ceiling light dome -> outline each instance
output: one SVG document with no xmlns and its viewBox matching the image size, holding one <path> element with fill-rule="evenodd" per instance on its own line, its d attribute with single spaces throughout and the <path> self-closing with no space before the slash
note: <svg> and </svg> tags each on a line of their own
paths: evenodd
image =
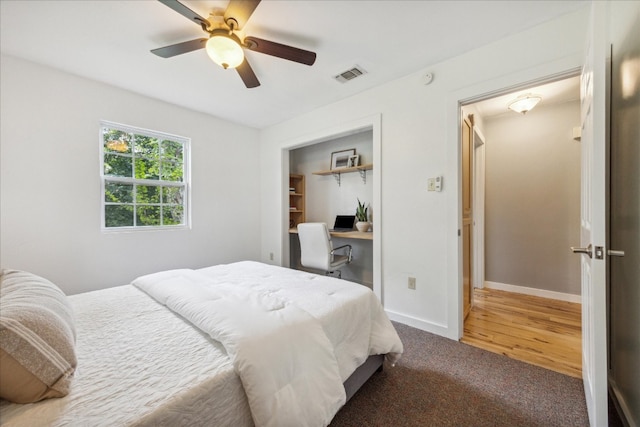
<svg viewBox="0 0 640 427">
<path fill-rule="evenodd" d="M 538 102 L 540 102 L 542 98 L 540 95 L 530 94 L 532 93 L 528 93 L 519 96 L 508 104 L 508 108 L 518 113 L 525 114 L 536 106 Z"/>
<path fill-rule="evenodd" d="M 237 68 L 244 60 L 244 52 L 239 38 L 234 34 L 226 30 L 221 29 L 219 30 L 214 30 L 206 44 L 206 52 L 213 61 L 224 68 Z"/>
</svg>

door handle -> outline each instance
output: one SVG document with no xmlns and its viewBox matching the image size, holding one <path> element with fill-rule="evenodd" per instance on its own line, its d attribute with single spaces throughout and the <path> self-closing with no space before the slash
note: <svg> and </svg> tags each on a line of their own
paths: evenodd
<svg viewBox="0 0 640 427">
<path fill-rule="evenodd" d="M 590 243 L 586 248 L 572 247 L 571 246 L 571 250 L 573 253 L 577 253 L 586 254 L 591 258 L 593 257 L 592 245 Z"/>
<path fill-rule="evenodd" d="M 616 250 L 607 250 L 607 255 L 612 256 L 620 257 L 624 257 L 625 256 L 625 252 L 624 251 Z"/>
</svg>

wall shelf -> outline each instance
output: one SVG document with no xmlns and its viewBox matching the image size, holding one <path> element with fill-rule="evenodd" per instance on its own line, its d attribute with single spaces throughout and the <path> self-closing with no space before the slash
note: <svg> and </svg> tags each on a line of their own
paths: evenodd
<svg viewBox="0 0 640 427">
<path fill-rule="evenodd" d="M 289 228 L 295 228 L 300 223 L 305 222 L 305 179 L 304 175 L 294 174 L 290 174 L 289 179 L 289 207 L 290 205 L 289 215 L 290 219 L 289 224 Z"/>
<path fill-rule="evenodd" d="M 314 175 L 318 175 L 322 176 L 333 175 L 337 182 L 340 187 L 341 174 L 346 173 L 359 172 L 364 184 L 366 184 L 366 170 L 373 170 L 373 164 L 369 164 L 364 164 L 359 166 L 330 170 L 326 170 L 313 172 Z"/>
</svg>

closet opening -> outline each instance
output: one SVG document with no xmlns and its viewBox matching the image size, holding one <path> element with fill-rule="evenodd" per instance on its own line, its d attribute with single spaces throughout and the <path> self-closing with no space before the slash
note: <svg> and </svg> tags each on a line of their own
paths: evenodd
<svg viewBox="0 0 640 427">
<path fill-rule="evenodd" d="M 291 174 L 304 176 L 305 186 L 304 221 L 325 222 L 332 225 L 339 210 L 355 213 L 358 197 L 365 198 L 370 206 L 370 230 L 373 238 L 368 241 L 370 247 L 360 259 L 367 264 L 358 266 L 348 274 L 343 270 L 343 278 L 349 278 L 371 288 L 384 304 L 381 250 L 382 233 L 381 184 L 380 158 L 381 154 L 381 114 L 375 114 L 330 128 L 313 131 L 307 131 L 303 135 L 282 143 L 281 150 L 282 242 L 282 265 L 294 268 L 299 261 L 291 234 Z M 339 182 L 333 173 L 317 175 L 313 173 L 330 169 L 333 158 L 332 144 L 339 144 L 338 151 L 360 147 L 356 152 L 362 165 L 366 163 L 366 171 L 341 172 Z M 325 202 L 319 202 L 310 198 L 316 184 L 321 184 L 329 193 L 341 191 L 340 195 L 335 197 L 325 194 Z M 348 142 L 354 142 L 356 146 L 343 146 Z M 346 184 L 346 181 L 351 181 L 351 191 Z M 312 164 L 316 158 L 320 159 L 317 164 Z M 328 212 L 327 207 L 331 208 L 335 212 Z"/>
</svg>

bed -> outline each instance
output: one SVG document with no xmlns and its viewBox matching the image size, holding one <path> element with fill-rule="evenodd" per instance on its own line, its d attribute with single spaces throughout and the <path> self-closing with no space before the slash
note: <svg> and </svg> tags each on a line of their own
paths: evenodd
<svg viewBox="0 0 640 427">
<path fill-rule="evenodd" d="M 316 426 L 327 425 L 345 402 L 373 372 L 380 368 L 384 357 L 393 364 L 402 354 L 402 343 L 376 297 L 368 288 L 342 280 L 255 262 L 246 261 L 194 270 L 172 270 L 140 277 L 128 285 L 65 297 L 61 304 L 68 304 L 73 312 L 69 333 L 75 337 L 73 369 L 66 365 L 67 386 L 63 396 L 22 404 L 0 400 L 0 423 L 4 426 L 59 426 L 63 425 L 174 426 Z M 3 279 L 3 302 L 1 340 L 6 330 L 6 285 Z"/>
</svg>

